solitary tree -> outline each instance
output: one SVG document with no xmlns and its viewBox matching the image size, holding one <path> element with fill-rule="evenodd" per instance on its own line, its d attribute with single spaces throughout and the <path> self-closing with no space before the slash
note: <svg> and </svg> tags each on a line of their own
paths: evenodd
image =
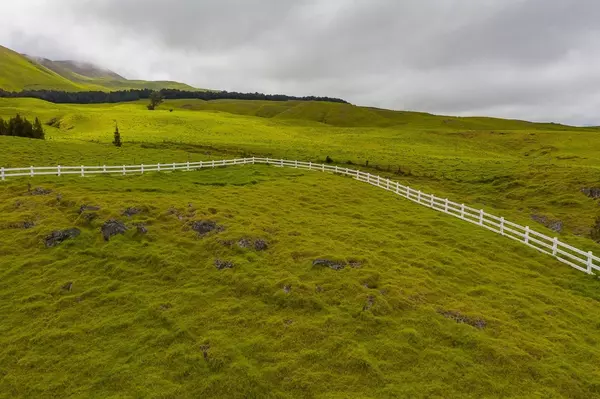
<svg viewBox="0 0 600 399">
<path fill-rule="evenodd" d="M 115 128 L 113 144 L 117 147 L 121 147 L 122 145 L 121 138 L 118 126 L 117 124 Z"/>
<path fill-rule="evenodd" d="M 157 91 L 155 91 L 150 94 L 150 104 L 147 106 L 148 110 L 153 110 L 158 106 L 164 102 L 164 98 L 161 92 Z"/>
</svg>

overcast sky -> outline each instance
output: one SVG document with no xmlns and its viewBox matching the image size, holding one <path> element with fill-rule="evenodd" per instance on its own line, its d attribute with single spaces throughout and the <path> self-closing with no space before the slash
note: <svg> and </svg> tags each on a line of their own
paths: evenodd
<svg viewBox="0 0 600 399">
<path fill-rule="evenodd" d="M 0 44 L 21 52 L 53 59 L 72 59 L 99 64 L 129 78 L 178 80 L 198 87 L 241 91 L 341 97 L 355 104 L 457 115 L 482 115 L 600 125 L 600 0 L 588 0 L 14 0 L 0 0 Z"/>
</svg>

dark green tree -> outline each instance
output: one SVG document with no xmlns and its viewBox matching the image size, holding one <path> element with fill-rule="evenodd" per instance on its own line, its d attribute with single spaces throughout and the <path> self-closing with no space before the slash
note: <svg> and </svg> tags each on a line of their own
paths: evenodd
<svg viewBox="0 0 600 399">
<path fill-rule="evenodd" d="M 114 139 L 112 143 L 117 147 L 121 147 L 122 145 L 121 138 L 119 130 L 118 125 L 116 125 L 114 135 Z"/>
<path fill-rule="evenodd" d="M 8 125 L 1 117 L 0 120 L 0 135 L 8 135 Z"/>
<path fill-rule="evenodd" d="M 40 139 L 45 139 L 45 133 L 42 125 L 38 117 L 36 117 L 33 126 L 33 138 Z"/>
<path fill-rule="evenodd" d="M 147 106 L 148 110 L 153 110 L 158 106 L 164 102 L 164 98 L 161 92 L 157 91 L 155 91 L 150 94 L 150 104 Z"/>
</svg>

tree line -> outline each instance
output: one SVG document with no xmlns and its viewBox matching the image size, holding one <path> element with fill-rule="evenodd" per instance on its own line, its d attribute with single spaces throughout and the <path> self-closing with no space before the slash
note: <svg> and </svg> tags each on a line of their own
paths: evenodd
<svg viewBox="0 0 600 399">
<path fill-rule="evenodd" d="M 45 133 L 42 125 L 38 118 L 36 117 L 33 123 L 17 114 L 16 116 L 6 121 L 0 117 L 0 136 L 14 136 L 38 139 L 45 139 Z"/>
<path fill-rule="evenodd" d="M 154 91 L 150 89 L 137 89 L 107 92 L 95 91 L 71 92 L 48 90 L 25 90 L 18 92 L 10 92 L 0 89 L 0 98 L 35 98 L 55 103 L 91 104 L 104 103 L 112 103 L 127 102 L 150 99 Z M 337 98 L 312 96 L 298 97 L 279 94 L 247 93 L 220 91 L 187 91 L 175 89 L 162 89 L 160 91 L 161 97 L 168 100 L 177 99 L 199 99 L 208 101 L 222 99 L 254 100 L 277 101 L 320 101 L 340 103 L 347 103 L 345 100 Z"/>
</svg>

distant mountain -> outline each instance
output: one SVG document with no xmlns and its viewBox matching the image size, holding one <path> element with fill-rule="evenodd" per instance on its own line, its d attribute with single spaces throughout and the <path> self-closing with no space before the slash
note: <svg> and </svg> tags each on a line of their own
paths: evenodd
<svg viewBox="0 0 600 399">
<path fill-rule="evenodd" d="M 102 68 L 93 64 L 69 60 L 61 61 L 54 61 L 44 58 L 22 54 L 32 61 L 40 64 L 64 77 L 66 77 L 72 80 L 77 80 L 82 78 L 87 79 L 104 79 L 125 81 L 127 79 L 110 70 Z"/>
<path fill-rule="evenodd" d="M 129 80 L 110 70 L 88 63 L 70 60 L 64 61 L 55 61 L 44 58 L 28 55 L 23 55 L 4 47 L 0 46 L 0 88 L 9 91 L 32 90 L 42 90 L 40 89 L 67 91 L 111 91 L 133 89 L 174 89 L 190 91 L 202 90 L 182 83 L 170 81 L 155 81 Z"/>
</svg>

